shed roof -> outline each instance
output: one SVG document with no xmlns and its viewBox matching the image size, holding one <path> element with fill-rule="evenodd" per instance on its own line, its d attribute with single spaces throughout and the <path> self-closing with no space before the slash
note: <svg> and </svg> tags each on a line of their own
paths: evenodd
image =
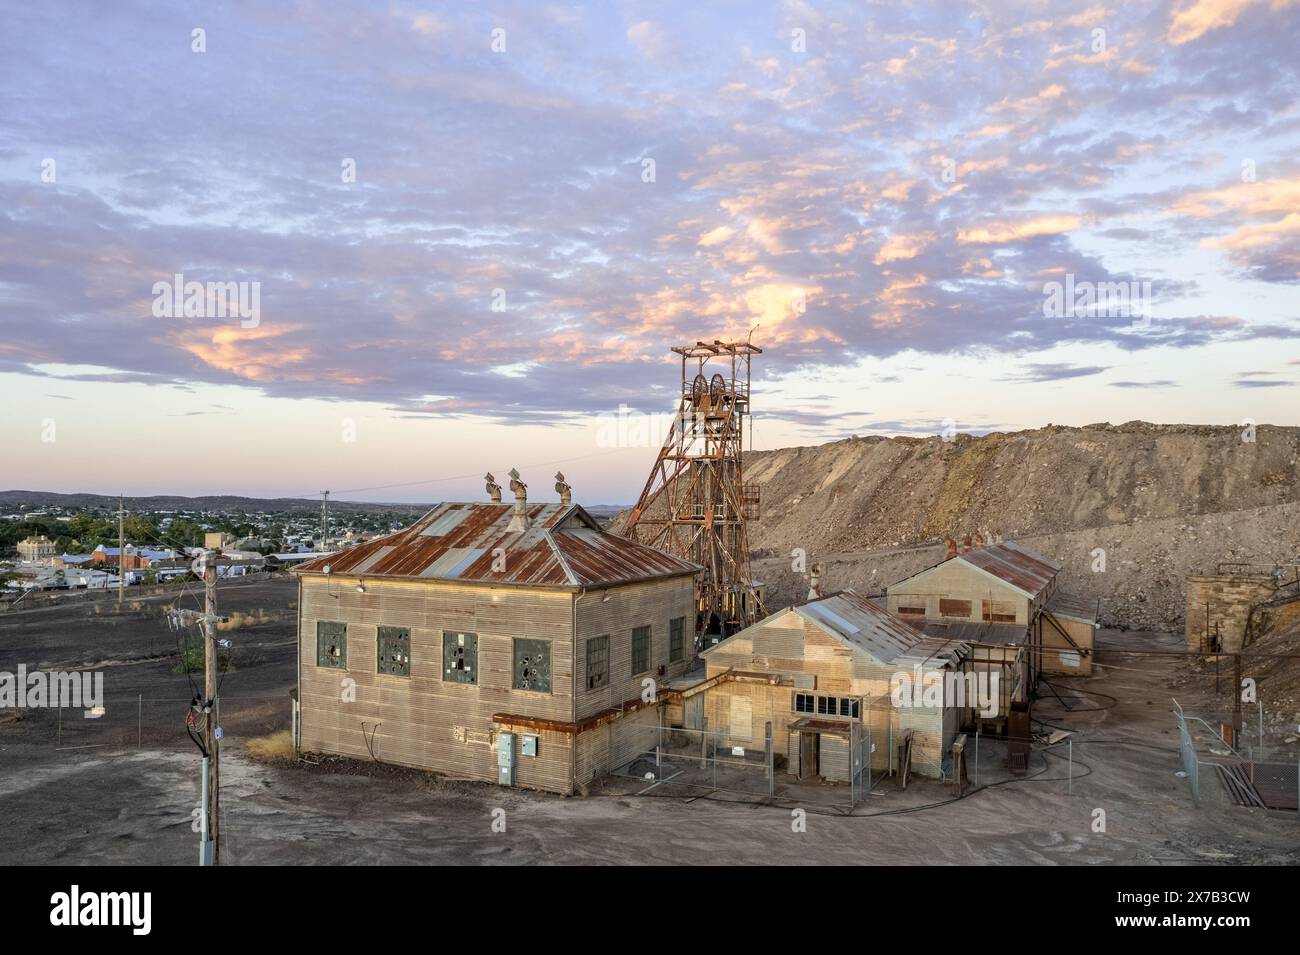
<svg viewBox="0 0 1300 955">
<path fill-rule="evenodd" d="M 331 574 L 570 588 L 602 586 L 696 573 L 698 565 L 649 546 L 605 532 L 594 518 L 578 505 L 553 503 L 527 505 L 528 527 L 522 531 L 509 530 L 514 505 L 502 503 L 443 503 L 433 508 L 409 528 L 356 545 L 344 551 L 310 560 L 294 571 L 303 575 L 323 574 L 327 565 Z"/>
<path fill-rule="evenodd" d="M 788 608 L 786 612 L 797 614 L 827 633 L 885 665 L 942 667 L 947 664 L 954 664 L 970 649 L 959 643 L 927 637 L 918 630 L 851 589 Z M 764 624 L 760 622 L 735 635 L 730 640 Z M 724 641 L 702 652 L 705 656 L 728 641 Z"/>
<path fill-rule="evenodd" d="M 1098 603 L 1094 600 L 1089 600 L 1073 594 L 1057 591 L 1049 599 L 1046 605 L 1046 610 L 1055 616 L 1068 618 L 1082 622 L 1095 625 L 1098 618 Z"/>
<path fill-rule="evenodd" d="M 888 664 L 918 643 L 918 633 L 901 620 L 881 610 L 868 599 L 850 590 L 792 607 L 793 612 L 815 623 L 822 629 L 867 652 L 878 661 Z"/>
<path fill-rule="evenodd" d="M 974 622 L 955 622 L 925 621 L 922 625 L 923 632 L 929 636 L 955 640 L 967 643 L 988 646 L 1015 646 L 1025 644 L 1028 638 L 1028 628 L 1022 624 Z"/>
<path fill-rule="evenodd" d="M 891 586 L 890 590 L 951 561 L 963 562 L 981 572 L 993 577 L 1027 597 L 1034 598 L 1041 594 L 1051 583 L 1063 565 L 1040 555 L 1014 541 L 1004 541 L 962 553 L 933 565 Z"/>
<path fill-rule="evenodd" d="M 1000 579 L 1013 588 L 1031 597 L 1041 594 L 1051 583 L 1062 565 L 1038 554 L 1013 541 L 1005 541 L 960 554 L 956 559 L 961 560 Z"/>
</svg>

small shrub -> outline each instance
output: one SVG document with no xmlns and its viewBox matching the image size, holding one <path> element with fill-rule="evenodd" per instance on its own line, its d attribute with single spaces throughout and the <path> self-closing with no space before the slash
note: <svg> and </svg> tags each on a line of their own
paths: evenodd
<svg viewBox="0 0 1300 955">
<path fill-rule="evenodd" d="M 255 759 L 266 762 L 283 762 L 295 760 L 296 756 L 293 749 L 291 732 L 287 730 L 282 730 L 263 737 L 250 738 L 246 744 L 249 755 Z"/>
</svg>

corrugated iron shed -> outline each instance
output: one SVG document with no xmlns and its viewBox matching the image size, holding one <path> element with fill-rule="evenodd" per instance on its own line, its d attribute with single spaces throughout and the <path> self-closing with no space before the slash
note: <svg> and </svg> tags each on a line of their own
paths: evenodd
<svg viewBox="0 0 1300 955">
<path fill-rule="evenodd" d="M 502 503 L 443 503 L 430 510 L 409 528 L 303 564 L 295 573 L 319 576 L 327 565 L 331 575 L 344 574 L 374 578 L 395 578 L 563 588 L 599 587 L 696 573 L 698 565 L 649 546 L 604 532 L 599 523 L 578 505 L 553 503 L 527 505 L 528 527 L 522 531 L 508 531 L 514 505 Z"/>
</svg>

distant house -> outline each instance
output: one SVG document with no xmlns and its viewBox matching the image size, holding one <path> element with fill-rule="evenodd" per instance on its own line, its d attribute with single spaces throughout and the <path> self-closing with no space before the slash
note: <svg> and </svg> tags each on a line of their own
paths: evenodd
<svg viewBox="0 0 1300 955">
<path fill-rule="evenodd" d="M 91 563 L 97 566 L 102 566 L 120 567 L 126 570 L 137 570 L 148 566 L 149 559 L 135 547 L 129 544 L 125 548 L 125 557 L 121 549 L 100 544 L 91 554 Z"/>
<path fill-rule="evenodd" d="M 869 728 L 872 770 L 894 766 L 895 743 L 912 731 L 912 771 L 939 778 L 965 708 L 954 697 L 952 684 L 943 675 L 960 673 L 970 657 L 970 647 L 961 642 L 926 636 L 852 590 L 812 600 L 777 612 L 702 651 L 707 670 L 693 688 L 678 680 L 673 687 L 682 695 L 681 725 L 688 729 L 705 729 L 720 734 L 720 746 L 762 747 L 767 725 L 771 726 L 773 751 L 785 757 L 788 774 L 844 782 L 850 779 L 852 749 Z M 891 686 L 901 679 L 937 682 L 943 697 L 920 706 L 911 693 L 894 695 Z"/>
<path fill-rule="evenodd" d="M 310 560 L 299 567 L 299 746 L 306 750 L 395 763 L 480 779 L 568 794 L 652 746 L 659 728 L 659 708 L 645 687 L 681 675 L 695 658 L 693 578 L 698 566 L 637 542 L 610 535 L 582 507 L 568 503 L 529 504 L 522 498 L 514 503 L 446 503 L 433 508 L 408 529 Z"/>
</svg>

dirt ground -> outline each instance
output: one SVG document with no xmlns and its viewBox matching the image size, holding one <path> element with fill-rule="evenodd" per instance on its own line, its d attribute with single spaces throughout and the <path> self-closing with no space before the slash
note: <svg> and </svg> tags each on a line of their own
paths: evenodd
<svg viewBox="0 0 1300 955">
<path fill-rule="evenodd" d="M 887 777 L 847 816 L 844 786 L 786 787 L 778 800 L 644 786 L 637 780 L 613 779 L 587 797 L 564 798 L 445 778 L 409 770 L 344 760 L 267 764 L 247 756 L 246 740 L 289 726 L 296 588 L 291 581 L 223 584 L 221 608 L 261 620 L 227 632 L 234 645 L 231 668 L 223 680 L 222 857 L 227 864 L 949 864 L 1300 864 L 1300 820 L 1296 815 L 1231 805 L 1209 767 L 1201 773 L 1202 805 L 1196 808 L 1179 771 L 1171 695 L 1193 712 L 1206 691 L 1177 658 L 1136 656 L 1126 649 L 1179 649 L 1178 636 L 1103 631 L 1095 677 L 1055 680 L 1056 692 L 1035 704 L 1036 718 L 1074 730 L 1072 771 L 1066 746 L 1034 754 L 1028 776 L 1012 778 L 1002 766 L 1002 746 L 982 740 L 976 790 L 958 802 L 938 783 L 914 780 L 905 792 Z M 176 672 L 176 638 L 161 618 L 162 597 L 116 614 L 105 604 L 97 615 L 83 605 L 13 612 L 0 618 L 0 670 L 92 665 L 105 671 L 106 717 L 95 720 L 43 710 L 0 716 L 0 864 L 194 864 L 198 839 L 190 825 L 198 800 L 199 755 L 182 730 L 189 678 Z M 1095 830 L 1098 809 L 1105 812 L 1105 832 Z"/>
</svg>

